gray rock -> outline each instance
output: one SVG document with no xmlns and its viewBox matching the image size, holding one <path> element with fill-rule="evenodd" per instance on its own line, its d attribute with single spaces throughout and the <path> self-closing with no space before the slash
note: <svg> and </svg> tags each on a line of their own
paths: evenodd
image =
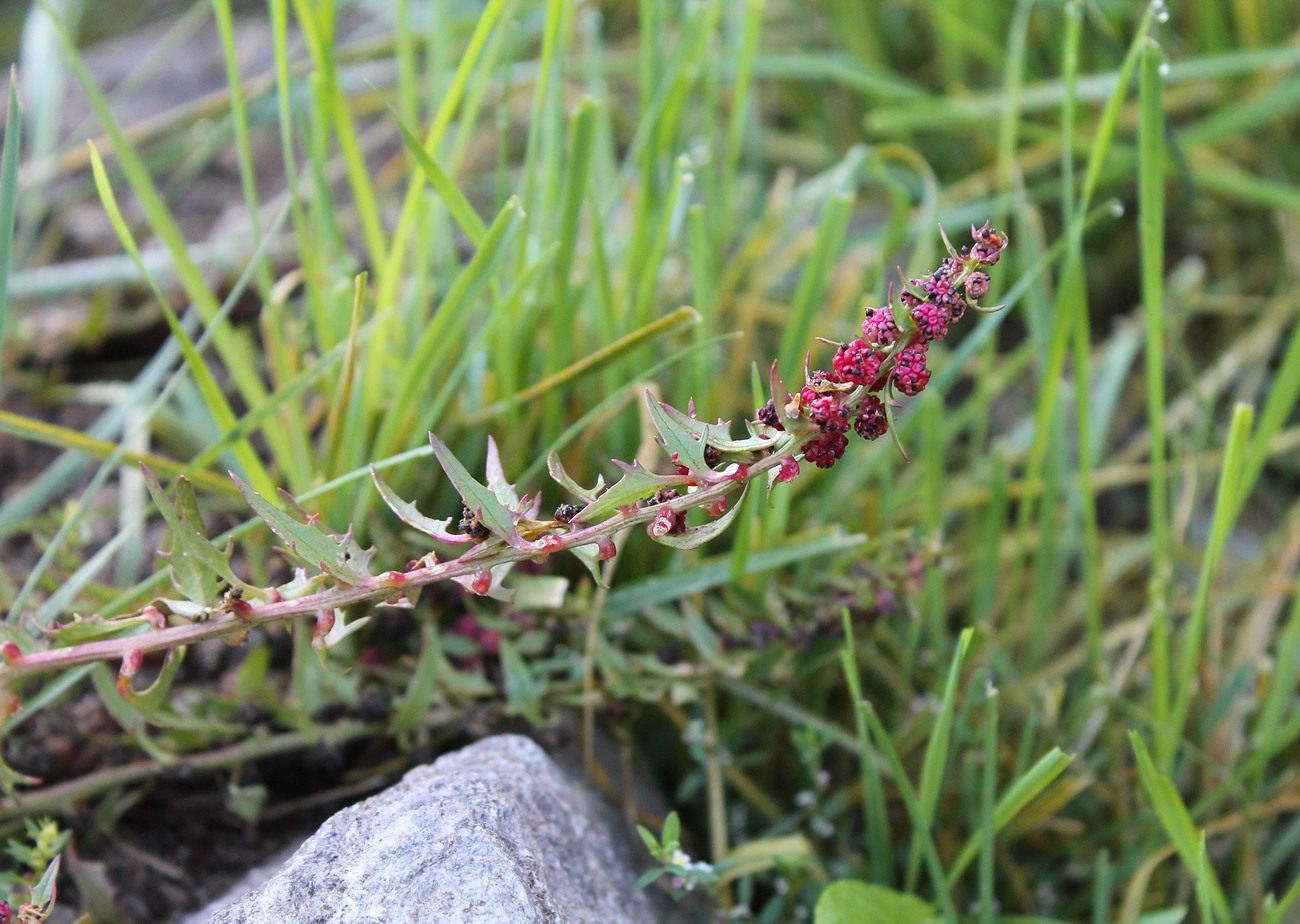
<svg viewBox="0 0 1300 924">
<path fill-rule="evenodd" d="M 210 916 L 211 924 L 587 924 L 650 924 L 656 919 L 646 895 L 632 888 L 637 875 L 626 839 L 612 833 L 594 798 L 570 784 L 559 769 L 533 741 L 519 735 L 491 737 L 408 773 L 397 786 L 333 815 L 264 885 Z"/>
</svg>

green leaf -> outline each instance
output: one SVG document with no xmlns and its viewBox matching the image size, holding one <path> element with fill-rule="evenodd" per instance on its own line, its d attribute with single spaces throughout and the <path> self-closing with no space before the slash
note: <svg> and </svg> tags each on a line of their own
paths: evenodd
<svg viewBox="0 0 1300 924">
<path fill-rule="evenodd" d="M 1073 759 L 1058 747 L 1054 747 L 1011 786 L 998 802 L 994 811 L 994 830 L 999 831 L 1015 818 L 1024 807 L 1041 793 L 1069 766 Z M 981 834 L 977 831 L 968 838 L 956 860 L 950 867 L 948 873 L 949 883 L 953 885 L 978 854 Z"/>
<path fill-rule="evenodd" d="M 37 884 L 31 888 L 30 899 L 31 903 L 45 909 L 53 903 L 55 892 L 55 885 L 61 865 L 61 855 L 55 857 L 49 864 Z"/>
<path fill-rule="evenodd" d="M 577 557 L 587 568 L 597 585 L 601 587 L 609 587 L 604 579 L 602 571 L 602 562 L 599 556 L 598 546 L 594 543 L 572 547 L 569 551 Z"/>
<path fill-rule="evenodd" d="M 927 829 L 932 824 L 947 763 L 961 669 L 974 631 L 968 627 L 960 635 L 947 678 L 943 698 L 927 746 L 917 787 L 918 799 Z M 922 848 L 919 838 L 914 838 L 908 864 L 906 881 L 910 887 L 914 884 L 919 873 L 922 860 Z"/>
<path fill-rule="evenodd" d="M 308 566 L 316 568 L 342 582 L 355 584 L 371 576 L 352 565 L 355 554 L 345 546 L 351 544 L 348 538 L 341 546 L 339 539 L 325 527 L 316 523 L 299 521 L 261 496 L 231 472 L 231 477 L 239 490 L 254 511 L 285 544 L 286 551 Z"/>
<path fill-rule="evenodd" d="M 51 625 L 48 630 L 54 637 L 60 646 L 68 646 L 96 640 L 116 637 L 138 628 L 138 623 L 115 620 L 104 620 L 97 615 L 83 616 L 76 614 L 69 622 Z"/>
<path fill-rule="evenodd" d="M 655 537 L 655 541 L 661 544 L 677 548 L 686 549 L 696 548 L 716 537 L 728 528 L 739 512 L 748 489 L 747 483 L 734 503 L 721 515 L 697 527 L 688 527 L 681 533 Z"/>
<path fill-rule="evenodd" d="M 714 663 L 721 653 L 721 647 L 717 635 L 695 608 L 691 607 L 686 609 L 684 617 L 687 632 L 700 657 L 701 662 L 705 664 Z"/>
<path fill-rule="evenodd" d="M 659 843 L 652 832 L 642 825 L 637 825 L 637 830 L 638 834 L 652 855 L 657 853 L 659 849 Z"/>
<path fill-rule="evenodd" d="M 820 881 L 826 880 L 825 872 L 809 839 L 803 835 L 786 835 L 762 838 L 747 842 L 732 849 L 723 861 L 715 866 L 722 882 L 729 882 L 778 868 L 785 872 L 798 869 L 805 870 Z"/>
<path fill-rule="evenodd" d="M 624 472 L 623 477 L 573 518 L 577 522 L 591 526 L 610 517 L 621 507 L 629 506 L 651 497 L 661 489 L 681 486 L 689 480 L 684 476 L 674 475 L 659 475 L 647 471 L 637 461 L 630 464 L 613 459 L 613 464 Z"/>
<path fill-rule="evenodd" d="M 447 665 L 440 643 L 436 624 L 429 620 L 422 625 L 420 654 L 414 670 L 411 674 L 403 697 L 394 713 L 392 730 L 398 734 L 410 732 L 423 725 L 428 708 L 433 701 L 439 674 Z"/>
<path fill-rule="evenodd" d="M 8 285 L 12 259 L 14 222 L 17 198 L 17 177 L 21 135 L 22 111 L 18 96 L 16 69 L 11 67 L 10 74 L 7 115 L 5 126 L 3 147 L 0 151 L 0 350 L 4 345 L 5 321 L 7 313 Z"/>
<path fill-rule="evenodd" d="M 666 848 L 680 843 L 680 835 L 681 831 L 680 818 L 676 811 L 672 811 L 666 816 L 663 827 L 661 843 Z"/>
<path fill-rule="evenodd" d="M 883 886 L 852 880 L 839 880 L 823 890 L 814 910 L 814 924 L 929 924 L 939 919 L 932 906 L 919 898 Z"/>
<path fill-rule="evenodd" d="M 476 480 L 448 448 L 431 432 L 429 439 L 439 463 L 468 508 L 476 514 L 483 526 L 512 546 L 523 548 L 525 544 L 515 531 L 513 519 L 510 513 L 501 503 L 494 492 Z"/>
<path fill-rule="evenodd" d="M 1130 731 L 1129 736 L 1136 760 L 1139 779 L 1182 862 L 1192 874 L 1196 884 L 1198 896 L 1213 907 L 1216 919 L 1226 923 L 1234 920 L 1227 899 L 1213 869 L 1200 861 L 1203 833 L 1197 829 L 1185 804 L 1171 780 L 1158 771 L 1137 731 Z"/>
<path fill-rule="evenodd" d="M 669 872 L 662 868 L 655 868 L 641 875 L 636 881 L 633 886 L 634 890 L 642 890 Z"/>
<path fill-rule="evenodd" d="M 157 677 L 150 686 L 140 691 L 135 690 L 131 685 L 119 682 L 118 693 L 125 702 L 140 713 L 151 724 L 162 727 L 169 727 L 177 724 L 179 718 L 167 703 L 167 697 L 178 670 L 184 660 L 185 646 L 166 649 L 163 665 Z"/>
<path fill-rule="evenodd" d="M 566 472 L 561 463 L 558 452 L 554 450 L 547 455 L 547 466 L 553 480 L 572 495 L 581 498 L 589 503 L 595 500 L 605 487 L 603 476 L 598 475 L 596 485 L 589 489 L 582 487 Z"/>
<path fill-rule="evenodd" d="M 510 706 L 536 726 L 543 725 L 541 703 L 545 690 L 545 685 L 535 677 L 513 643 L 507 639 L 501 639 L 500 644 L 500 659 L 504 677 L 507 700 Z"/>
<path fill-rule="evenodd" d="M 192 483 L 183 476 L 176 480 L 177 501 L 175 507 L 168 498 L 161 484 L 150 469 L 142 463 L 140 467 L 149 493 L 168 526 L 172 544 L 170 550 L 161 556 L 167 559 L 173 583 L 190 602 L 206 606 L 212 605 L 218 594 L 218 580 L 247 589 L 247 585 L 235 576 L 230 566 L 228 556 L 205 537 Z"/>
<path fill-rule="evenodd" d="M 697 472 L 709 469 L 704 457 L 705 439 L 699 437 L 680 425 L 666 410 L 667 405 L 657 400 L 648 388 L 645 392 L 645 401 L 652 422 L 659 433 L 668 452 L 675 457 L 677 464 L 684 465 Z"/>
<path fill-rule="evenodd" d="M 470 537 L 461 533 L 452 533 L 449 528 L 452 521 L 450 517 L 442 520 L 435 520 L 420 513 L 413 504 L 400 498 L 381 477 L 374 465 L 370 465 L 370 470 L 373 481 L 382 498 L 403 523 L 437 540 L 455 544 L 460 544 L 472 541 Z"/>
<path fill-rule="evenodd" d="M 231 783 L 226 787 L 225 798 L 225 807 L 240 819 L 251 825 L 257 823 L 268 796 L 268 788 L 262 784 L 255 784 L 242 786 Z"/>
<path fill-rule="evenodd" d="M 447 206 L 448 211 L 465 234 L 476 248 L 480 246 L 486 233 L 486 225 L 465 196 L 413 133 L 391 105 L 386 104 L 395 121 L 408 151 L 414 159 L 435 191 Z"/>
</svg>

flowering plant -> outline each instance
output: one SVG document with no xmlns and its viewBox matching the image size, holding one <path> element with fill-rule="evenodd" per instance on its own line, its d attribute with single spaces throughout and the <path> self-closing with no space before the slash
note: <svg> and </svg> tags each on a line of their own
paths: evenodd
<svg viewBox="0 0 1300 924">
<path fill-rule="evenodd" d="M 560 505 L 549 518 L 540 515 L 540 496 L 520 496 L 505 474 L 494 442 L 488 438 L 485 484 L 476 479 L 435 435 L 429 435 L 435 457 L 465 503 L 460 521 L 431 519 L 394 493 L 372 465 L 372 476 L 379 494 L 402 521 L 439 544 L 465 549 L 446 561 L 434 550 L 396 570 L 373 569 L 374 549 L 361 549 L 351 532 L 335 533 L 282 492 L 283 506 L 266 499 L 232 474 L 244 498 L 282 543 L 282 550 L 297 566 L 293 581 L 267 589 L 244 582 L 231 568 L 229 548 L 221 549 L 204 535 L 194 490 L 186 478 L 177 479 L 174 500 L 146 468 L 146 484 L 171 533 L 168 568 L 179 598 L 159 598 L 135 614 L 117 618 L 79 617 L 50 629 L 45 640 L 10 631 L 0 650 L 0 711 L 7 715 L 20 707 L 13 687 L 26 678 L 79 664 L 121 658 L 118 692 L 148 716 L 157 711 L 186 644 L 214 637 L 242 640 L 252 626 L 304 615 L 316 616 L 313 644 L 323 652 L 366 623 L 370 616 L 345 623 L 342 607 L 365 601 L 410 606 L 423 585 L 450 579 L 476 594 L 508 599 L 511 593 L 502 583 L 515 563 L 567 550 L 578 556 L 601 582 L 599 563 L 616 555 L 615 537 L 640 524 L 655 542 L 681 548 L 694 548 L 723 532 L 735 516 L 751 482 L 765 476 L 767 491 L 798 476 L 800 458 L 827 469 L 845 453 L 848 429 L 871 441 L 892 430 L 897 395 L 916 396 L 928 384 L 927 349 L 969 310 L 996 311 L 979 305 L 989 288 L 987 270 L 997 262 L 1008 238 L 987 225 L 972 229 L 973 244 L 956 250 L 944 235 L 948 255 L 931 275 L 905 280 L 896 305 L 891 290 L 885 307 L 866 307 L 859 338 L 838 345 L 830 370 L 805 371 L 805 385 L 791 393 L 771 366 L 771 398 L 747 424 L 748 436 L 734 439 L 729 422 L 706 423 L 698 418 L 692 401 L 685 413 L 646 394 L 646 408 L 672 469 L 661 474 L 615 459 L 621 478 L 584 487 L 567 474 L 554 453 L 548 461 L 551 477 L 577 500 Z M 132 683 L 148 652 L 168 654 L 159 677 L 147 691 L 137 692 Z M 695 507 L 709 515 L 703 523 L 688 526 L 687 515 Z M 1 782 L 29 781 L 0 765 Z"/>
</svg>

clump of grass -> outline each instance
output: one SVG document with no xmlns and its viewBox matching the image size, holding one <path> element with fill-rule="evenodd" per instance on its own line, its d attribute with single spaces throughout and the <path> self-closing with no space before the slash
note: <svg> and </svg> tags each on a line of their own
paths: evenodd
<svg viewBox="0 0 1300 924">
<path fill-rule="evenodd" d="M 318 637 L 338 642 L 322 663 L 309 629 L 250 624 L 243 646 L 221 650 L 222 692 L 177 656 L 126 685 L 88 661 L 29 681 L 2 734 L 17 772 L 38 728 L 92 688 L 138 761 L 38 786 L 0 804 L 10 827 L 82 798 L 117 818 L 113 792 L 157 780 L 173 759 L 225 776 L 232 814 L 250 821 L 274 810 L 276 796 L 238 783 L 240 765 L 325 742 L 371 741 L 408 756 L 443 740 L 469 713 L 549 724 L 578 713 L 590 747 L 599 724 L 652 771 L 682 819 L 655 841 L 658 861 L 675 862 L 669 842 L 711 867 L 714 902 L 773 922 L 871 904 L 906 919 L 1157 921 L 1287 920 L 1300 896 L 1291 754 L 1300 622 L 1292 481 L 1300 350 L 1291 286 L 1296 70 L 1294 11 L 1258 0 L 1116 10 L 1083 3 L 788 4 L 782 0 L 591 6 L 492 1 L 472 12 L 400 2 L 353 37 L 333 7 L 271 0 L 264 19 L 275 49 L 268 74 L 241 72 L 230 4 L 213 3 L 213 37 L 229 72 L 218 95 L 145 125 L 122 125 L 83 62 L 67 19 L 25 31 L 24 59 L 64 62 L 19 74 L 30 103 L 21 115 L 11 87 L 0 188 L 0 326 L 7 355 L 6 403 L 0 430 L 61 453 L 0 501 L 6 641 L 28 656 L 140 642 L 174 579 L 223 619 L 257 603 L 234 592 L 295 584 L 272 547 L 294 545 L 338 569 L 417 559 L 429 550 L 415 508 L 457 519 L 467 489 L 490 521 L 498 491 L 467 477 L 487 464 L 535 486 L 552 457 L 576 486 L 595 484 L 613 459 L 652 461 L 660 403 L 747 417 L 769 397 L 754 356 L 797 371 L 815 331 L 840 345 L 860 338 L 858 307 L 886 302 L 894 266 L 935 266 L 934 228 L 992 220 L 1016 241 L 999 267 L 1013 311 L 962 328 L 927 350 L 925 391 L 888 427 L 914 454 L 847 454 L 832 470 L 726 512 L 732 529 L 699 551 L 639 540 L 607 589 L 557 559 L 516 567 L 511 605 L 428 592 L 404 615 L 350 603 Z M 169 339 L 111 391 L 49 379 L 23 318 L 52 298 L 106 307 L 74 337 L 88 350 L 143 299 Z M 233 150 L 247 230 L 201 242 L 182 235 L 189 184 L 222 149 Z M 60 245 L 57 216 L 91 196 L 108 210 L 124 257 L 89 255 L 41 272 Z M 58 79 L 81 85 L 100 124 L 60 140 Z M 822 439 L 845 391 L 813 384 L 802 438 Z M 84 429 L 53 425 L 50 410 L 72 400 L 104 406 Z M 173 528 L 166 562 L 150 559 L 156 515 Z M 355 599 L 407 595 L 391 576 Z M 846 349 L 839 365 L 865 379 L 863 354 Z M 706 426 L 667 415 L 671 433 Z M 209 125 L 214 144 L 181 145 Z"/>
</svg>

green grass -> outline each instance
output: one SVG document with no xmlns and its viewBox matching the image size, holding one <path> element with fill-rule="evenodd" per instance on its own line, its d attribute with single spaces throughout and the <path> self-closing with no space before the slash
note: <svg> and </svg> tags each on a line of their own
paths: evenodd
<svg viewBox="0 0 1300 924">
<path fill-rule="evenodd" d="M 598 7 L 565 0 L 375 6 L 217 0 L 188 7 L 176 34 L 198 28 L 227 72 L 210 97 L 143 124 L 124 124 L 79 51 L 75 2 L 56 31 L 29 30 L 23 56 L 62 62 L 11 89 L 0 178 L 0 433 L 62 453 L 0 497 L 2 637 L 29 653 L 76 637 L 41 638 L 32 627 L 97 613 L 105 634 L 141 632 L 140 607 L 178 594 L 146 537 L 159 516 L 136 464 L 145 460 L 173 497 L 181 474 L 238 576 L 256 586 L 283 581 L 273 543 L 226 474 L 271 499 L 278 487 L 393 569 L 429 551 L 381 502 L 368 467 L 428 516 L 459 518 L 459 498 L 430 455 L 431 430 L 476 474 L 492 434 L 506 474 L 552 509 L 566 498 L 544 477 L 552 450 L 580 485 L 613 475 L 610 458 L 661 463 L 647 437 L 643 390 L 709 420 L 747 416 L 774 357 L 788 384 L 854 334 L 863 304 L 883 304 L 890 282 L 934 266 L 941 222 L 952 237 L 988 218 L 1011 235 L 989 301 L 1007 301 L 1006 313 L 968 319 L 930 354 L 936 377 L 895 419 L 909 462 L 886 443 L 854 444 L 838 466 L 751 497 L 728 533 L 696 552 L 668 549 L 632 534 L 602 589 L 571 559 L 520 577 L 520 605 L 436 595 L 354 633 L 321 663 L 305 630 L 274 663 L 263 635 L 231 654 L 236 694 L 220 694 L 184 667 L 134 713 L 103 669 L 75 668 L 25 683 L 3 733 L 11 757 L 44 714 L 99 689 L 135 754 L 158 763 L 128 780 L 107 770 L 61 784 L 102 808 L 103 828 L 75 834 L 79 853 L 102 851 L 119 789 L 157 785 L 169 755 L 216 773 L 269 754 L 305 751 L 316 733 L 388 742 L 400 758 L 450 737 L 466 713 L 552 724 L 571 714 L 610 730 L 681 814 L 685 849 L 720 868 L 712 900 L 778 923 L 812 910 L 829 881 L 851 878 L 915 895 L 943 921 L 1289 921 L 1300 902 L 1300 799 L 1290 769 L 1300 740 L 1300 546 L 1296 495 L 1300 343 L 1295 292 L 1300 64 L 1292 5 L 1260 0 L 1161 7 L 1100 2 L 609 2 Z M 229 197 L 249 214 L 216 237 L 190 240 L 197 184 L 218 159 L 234 166 Z M 66 363 L 129 337 L 143 316 L 169 340 L 113 366 Z M 312 717 L 331 702 L 352 709 L 374 688 L 392 695 L 388 717 L 324 729 Z M 78 254 L 60 219 L 88 206 L 107 213 L 114 236 Z M 240 17 L 269 32 L 276 52 L 266 75 L 238 69 Z M 67 77 L 89 96 L 95 121 L 68 134 L 57 127 L 58 80 Z M 0 824 L 57 810 L 55 791 L 37 786 L 0 802 Z M 52 346 L 34 326 L 53 299 L 82 311 Z M 466 611 L 506 640 L 497 658 L 455 627 Z M 272 710 L 272 730 L 260 740 L 235 720 L 247 701 Z M 160 55 L 142 57 L 127 87 L 162 81 Z M 61 409 L 90 405 L 96 418 L 81 429 L 56 425 Z M 29 81 L 42 105 L 14 106 Z"/>
</svg>

